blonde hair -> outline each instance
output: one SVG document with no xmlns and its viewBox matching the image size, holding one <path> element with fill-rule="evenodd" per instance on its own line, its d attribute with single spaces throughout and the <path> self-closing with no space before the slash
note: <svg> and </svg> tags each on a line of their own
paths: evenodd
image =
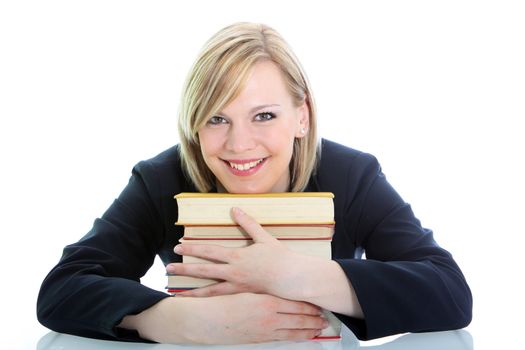
<svg viewBox="0 0 525 350">
<path fill-rule="evenodd" d="M 317 133 L 315 105 L 308 80 L 298 60 L 288 45 L 278 32 L 266 25 L 242 22 L 231 25 L 221 30 L 208 40 L 190 71 L 183 89 L 178 122 L 178 128 L 180 140 L 182 167 L 186 175 L 195 185 L 199 192 L 209 192 L 216 184 L 215 177 L 203 159 L 198 138 L 198 130 L 203 127 L 209 118 L 220 111 L 229 103 L 236 98 L 242 89 L 253 66 L 263 60 L 271 60 L 281 69 L 289 91 L 294 101 L 299 106 L 305 101 L 309 109 L 309 123 L 308 132 L 303 138 L 295 138 L 293 152 L 290 166 L 291 192 L 299 192 L 305 188 L 315 168 L 320 150 Z"/>
</svg>

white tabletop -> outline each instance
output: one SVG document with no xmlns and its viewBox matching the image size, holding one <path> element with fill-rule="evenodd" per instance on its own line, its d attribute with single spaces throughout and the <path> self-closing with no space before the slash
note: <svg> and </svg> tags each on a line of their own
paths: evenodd
<svg viewBox="0 0 525 350">
<path fill-rule="evenodd" d="M 470 333 L 464 330 L 414 334 L 407 334 L 396 337 L 390 337 L 382 341 L 366 342 L 360 342 L 355 337 L 346 327 L 343 331 L 341 340 L 333 341 L 274 342 L 255 344 L 232 345 L 222 346 L 218 345 L 210 347 L 217 350 L 228 349 L 237 350 L 241 349 L 264 350 L 269 349 L 308 350 L 372 349 L 381 350 L 417 350 L 424 349 L 469 350 L 473 349 L 473 342 Z M 210 345 L 177 345 L 157 344 L 131 343 L 97 340 L 52 332 L 48 332 L 38 342 L 36 350 L 89 350 L 93 349 L 102 350 L 108 350 L 129 349 L 133 350 L 144 349 L 152 350 L 185 349 L 209 349 Z"/>
</svg>

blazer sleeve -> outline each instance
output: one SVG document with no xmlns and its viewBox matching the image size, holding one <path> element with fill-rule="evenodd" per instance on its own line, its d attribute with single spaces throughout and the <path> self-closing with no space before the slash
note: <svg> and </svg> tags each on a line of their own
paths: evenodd
<svg viewBox="0 0 525 350">
<path fill-rule="evenodd" d="M 347 200 L 345 221 L 352 222 L 350 235 L 355 239 L 355 247 L 360 247 L 366 252 L 366 259 L 335 259 L 343 269 L 352 284 L 364 314 L 364 321 L 341 315 L 337 315 L 360 339 L 371 339 L 399 333 L 447 330 L 461 328 L 469 324 L 472 317 L 472 295 L 463 275 L 450 253 L 439 246 L 434 239 L 432 231 L 422 227 L 409 205 L 405 203 L 387 181 L 377 161 L 373 156 L 363 153 L 357 159 L 347 183 L 354 187 L 348 191 L 354 193 Z"/>
<path fill-rule="evenodd" d="M 43 281 L 37 301 L 37 317 L 43 325 L 55 331 L 94 338 L 139 341 L 138 332 L 116 328 L 124 316 L 141 312 L 167 296 L 164 292 L 153 290 L 140 284 L 140 279 L 152 265 L 156 254 L 163 239 L 164 232 L 158 206 L 152 198 L 158 191 L 158 181 L 146 162 L 140 162 L 133 170 L 129 183 L 100 219 L 96 219 L 90 232 L 77 242 L 66 247 L 59 262 Z"/>
</svg>

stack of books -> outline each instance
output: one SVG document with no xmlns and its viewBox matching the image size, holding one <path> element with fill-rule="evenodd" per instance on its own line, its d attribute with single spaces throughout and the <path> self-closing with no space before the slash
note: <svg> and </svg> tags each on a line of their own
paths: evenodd
<svg viewBox="0 0 525 350">
<path fill-rule="evenodd" d="M 298 253 L 316 256 L 327 259 L 331 259 L 331 242 L 334 230 L 334 213 L 333 194 L 324 192 L 297 192 L 295 193 L 246 194 L 201 193 L 181 193 L 175 196 L 179 211 L 176 225 L 184 225 L 184 235 L 180 242 L 182 244 L 211 244 L 229 247 L 245 247 L 253 243 L 248 233 L 234 222 L 231 215 L 231 207 L 238 207 L 257 221 L 266 231 L 274 236 L 291 250 Z M 175 293 L 190 289 L 197 288 L 220 282 L 216 280 L 176 275 L 168 275 L 168 292 Z M 340 339 L 341 323 L 331 312 L 325 311 L 325 317 L 330 321 L 331 325 L 317 339 Z M 183 263 L 214 263 L 216 262 L 190 256 L 183 256 Z"/>
</svg>

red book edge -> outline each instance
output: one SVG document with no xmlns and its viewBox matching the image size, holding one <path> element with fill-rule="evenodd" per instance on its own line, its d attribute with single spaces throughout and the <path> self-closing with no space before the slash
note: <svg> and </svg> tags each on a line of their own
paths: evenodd
<svg viewBox="0 0 525 350">
<path fill-rule="evenodd" d="M 166 289 L 168 293 L 175 294 L 177 293 L 186 291 L 196 289 L 194 288 L 175 288 L 167 287 L 164 289 Z"/>
</svg>

